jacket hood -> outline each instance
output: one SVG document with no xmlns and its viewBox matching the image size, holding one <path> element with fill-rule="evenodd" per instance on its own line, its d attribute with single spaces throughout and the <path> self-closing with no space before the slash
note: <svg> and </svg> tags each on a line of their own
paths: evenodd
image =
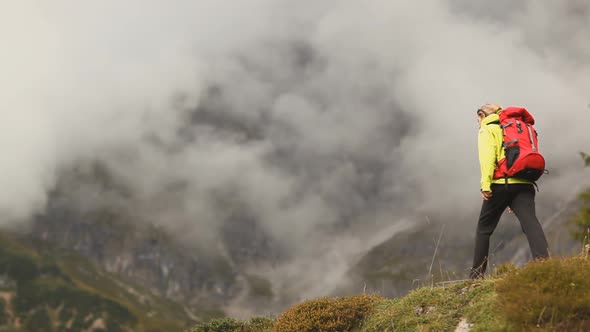
<svg viewBox="0 0 590 332">
<path fill-rule="evenodd" d="M 489 115 L 483 119 L 482 124 L 482 125 L 486 125 L 493 122 L 498 121 L 500 121 L 500 118 L 498 114 L 491 114 Z"/>
</svg>

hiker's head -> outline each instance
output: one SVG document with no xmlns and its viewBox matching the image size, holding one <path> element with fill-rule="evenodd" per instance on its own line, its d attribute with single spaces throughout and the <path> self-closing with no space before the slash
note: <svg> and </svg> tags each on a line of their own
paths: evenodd
<svg viewBox="0 0 590 332">
<path fill-rule="evenodd" d="M 477 113 L 478 121 L 480 124 L 483 119 L 492 114 L 496 114 L 500 112 L 502 109 L 499 105 L 491 104 L 486 104 L 477 109 Z"/>
</svg>

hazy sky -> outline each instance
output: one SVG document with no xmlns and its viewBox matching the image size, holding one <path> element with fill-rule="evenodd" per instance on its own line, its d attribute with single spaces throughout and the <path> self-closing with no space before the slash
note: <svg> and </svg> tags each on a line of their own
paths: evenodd
<svg viewBox="0 0 590 332">
<path fill-rule="evenodd" d="M 0 109 L 3 125 L 0 135 L 0 211 L 3 225 L 14 224 L 43 209 L 47 191 L 54 184 L 58 170 L 80 160 L 100 160 L 134 192 L 130 202 L 143 218 L 163 225 L 188 237 L 214 237 L 221 223 L 248 217 L 291 251 L 306 258 L 321 247 L 322 239 L 343 224 L 363 229 L 367 238 L 411 218 L 422 221 L 425 215 L 457 215 L 456 223 L 475 219 L 480 202 L 476 143 L 477 127 L 475 109 L 483 103 L 526 106 L 536 117 L 541 147 L 552 173 L 541 180 L 539 200 L 548 210 L 559 199 L 573 195 L 585 178 L 577 151 L 590 150 L 586 120 L 590 110 L 590 4 L 586 1 L 496 1 L 492 3 L 453 0 L 395 1 L 373 0 L 288 1 L 284 0 L 196 1 L 143 1 L 4 0 L 0 5 Z M 334 240 L 333 249 L 357 245 L 361 252 L 365 244 Z"/>
</svg>

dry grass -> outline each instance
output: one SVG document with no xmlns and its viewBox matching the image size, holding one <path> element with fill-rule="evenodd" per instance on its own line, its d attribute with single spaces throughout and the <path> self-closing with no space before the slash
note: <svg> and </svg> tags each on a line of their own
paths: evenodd
<svg viewBox="0 0 590 332">
<path fill-rule="evenodd" d="M 574 257 L 565 259 L 556 258 L 541 262 L 531 262 L 521 269 L 508 274 L 497 282 L 496 288 L 499 307 L 507 320 L 524 329 L 549 330 L 590 331 L 590 260 L 584 257 Z"/>
</svg>

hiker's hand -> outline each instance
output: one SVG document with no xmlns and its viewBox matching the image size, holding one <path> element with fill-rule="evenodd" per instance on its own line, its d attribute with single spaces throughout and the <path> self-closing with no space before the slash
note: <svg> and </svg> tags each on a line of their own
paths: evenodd
<svg viewBox="0 0 590 332">
<path fill-rule="evenodd" d="M 482 191 L 481 193 L 483 200 L 489 200 L 492 196 L 492 191 Z"/>
<path fill-rule="evenodd" d="M 515 212 L 510 208 L 512 207 L 508 207 L 508 212 L 509 214 L 513 214 Z"/>
</svg>

